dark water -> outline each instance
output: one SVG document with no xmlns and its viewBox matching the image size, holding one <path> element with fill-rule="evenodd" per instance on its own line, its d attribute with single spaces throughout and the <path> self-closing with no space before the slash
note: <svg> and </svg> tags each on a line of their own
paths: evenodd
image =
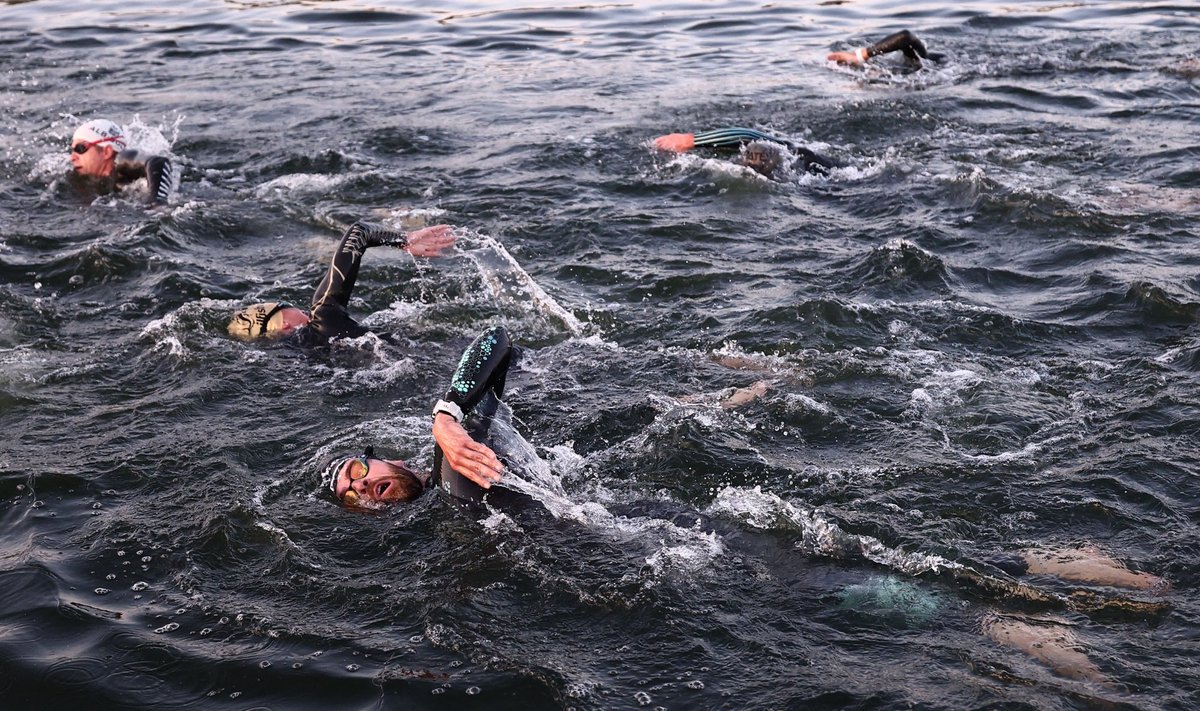
<svg viewBox="0 0 1200 711">
<path fill-rule="evenodd" d="M 1200 18 L 1193 3 L 662 3 L 567 5 L 460 2 L 444 9 L 351 2 L 64 3 L 39 1 L 0 6 L 0 426 L 0 707 L 7 709 L 539 709 L 543 708 L 924 709 L 1194 708 L 1200 654 L 1197 343 L 1200 81 L 1194 54 Z M 368 445 L 428 466 L 428 413 L 469 338 L 502 322 L 530 349 L 510 380 L 512 413 L 537 454 L 512 452 L 520 486 L 546 508 L 470 516 L 436 496 L 370 515 L 342 510 L 321 492 L 320 471 L 333 455 Z M 265 298 L 306 302 L 341 225 L 359 216 L 462 227 L 459 253 L 431 261 L 379 248 L 367 253 L 353 308 L 369 325 L 402 335 L 399 347 L 367 339 L 310 356 L 230 341 L 223 324 L 234 307 Z M 146 211 L 131 197 L 82 198 L 62 178 L 74 125 L 96 115 L 127 123 L 150 149 L 169 152 L 187 169 L 171 206 Z M 663 158 L 647 148 L 653 135 L 741 124 L 788 136 L 846 163 L 830 177 L 768 182 L 710 155 Z M 957 573 L 1012 582 L 995 563 L 1028 549 L 1089 548 L 1170 581 L 1169 590 L 1133 591 L 1028 575 L 1033 601 Z M 951 61 L 923 72 L 836 70 L 822 57 L 909 26 Z M 995 617 L 1049 620 L 1100 673 L 1077 681 L 983 633 Z M 723 395 L 768 380 L 767 394 L 737 409 L 720 408 Z M 1075 605 L 1087 593 L 1128 607 Z"/>
</svg>

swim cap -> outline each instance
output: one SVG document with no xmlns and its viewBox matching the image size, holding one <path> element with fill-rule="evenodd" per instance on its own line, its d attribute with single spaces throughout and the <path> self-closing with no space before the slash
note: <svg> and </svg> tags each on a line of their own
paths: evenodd
<svg viewBox="0 0 1200 711">
<path fill-rule="evenodd" d="M 83 124 L 76 129 L 73 135 L 72 143 L 84 142 L 91 143 L 112 139 L 108 141 L 117 152 L 125 150 L 127 145 L 124 131 L 120 126 L 111 121 L 104 119 L 94 119 Z"/>
<path fill-rule="evenodd" d="M 783 162 L 782 147 L 777 143 L 765 141 L 754 141 L 745 145 L 741 151 L 740 162 L 744 165 L 770 178 Z"/>
<path fill-rule="evenodd" d="M 290 304 L 283 302 L 266 302 L 247 307 L 234 315 L 227 328 L 230 335 L 243 340 L 251 340 L 266 336 L 269 320 L 277 313 L 286 308 L 290 308 Z"/>
</svg>

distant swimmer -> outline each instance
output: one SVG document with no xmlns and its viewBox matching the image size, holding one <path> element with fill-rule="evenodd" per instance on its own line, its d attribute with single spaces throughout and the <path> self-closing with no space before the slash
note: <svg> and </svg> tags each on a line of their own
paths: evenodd
<svg viewBox="0 0 1200 711">
<path fill-rule="evenodd" d="M 907 63 L 913 67 L 922 67 L 922 58 L 935 62 L 941 62 L 945 56 L 941 54 L 928 52 L 923 42 L 908 30 L 902 30 L 886 37 L 877 43 L 851 51 L 842 51 L 830 53 L 826 60 L 849 66 L 861 66 L 872 58 L 898 51 L 902 52 Z"/>
<path fill-rule="evenodd" d="M 96 119 L 80 125 L 74 132 L 70 148 L 70 160 L 75 175 L 93 180 L 100 192 L 109 192 L 116 188 L 122 188 L 144 178 L 147 182 L 150 203 L 165 203 L 172 187 L 176 169 L 166 157 L 149 155 L 128 146 L 125 132 L 119 125 L 104 119 Z"/>
<path fill-rule="evenodd" d="M 660 150 L 680 153 L 699 148 L 709 148 L 721 151 L 738 151 L 735 161 L 769 178 L 778 179 L 783 169 L 796 170 L 814 174 L 824 175 L 837 166 L 836 162 L 790 141 L 754 129 L 731 127 L 696 133 L 677 133 L 660 136 L 653 140 L 654 147 Z"/>
<path fill-rule="evenodd" d="M 246 341 L 261 339 L 281 341 L 302 347 L 314 347 L 324 345 L 334 338 L 353 338 L 369 333 L 367 329 L 356 322 L 348 313 L 349 302 L 358 274 L 362 255 L 369 247 L 388 246 L 400 248 L 415 256 L 435 257 L 454 243 L 455 237 L 449 225 L 436 225 L 408 233 L 360 221 L 347 228 L 332 258 L 327 272 L 317 287 L 308 313 L 285 302 L 269 302 L 252 305 L 236 313 L 228 325 L 228 332 L 233 336 Z"/>
<path fill-rule="evenodd" d="M 326 470 L 330 489 L 338 500 L 349 506 L 410 501 L 416 498 L 427 488 L 438 488 L 459 502 L 482 502 L 486 497 L 516 494 L 495 485 L 500 482 L 504 468 L 497 454 L 484 443 L 503 394 L 507 372 L 516 351 L 503 327 L 492 327 L 479 336 L 463 353 L 445 396 L 434 405 L 432 432 L 436 444 L 432 474 L 419 473 L 402 460 L 377 458 L 372 447 L 365 447 L 362 453 L 335 459 Z"/>
</svg>

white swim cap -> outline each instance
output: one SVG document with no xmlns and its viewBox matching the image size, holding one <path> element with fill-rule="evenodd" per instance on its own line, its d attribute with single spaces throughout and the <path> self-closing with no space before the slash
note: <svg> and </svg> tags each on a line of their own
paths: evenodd
<svg viewBox="0 0 1200 711">
<path fill-rule="evenodd" d="M 116 151 L 120 152 L 127 148 L 126 138 L 123 130 L 117 123 L 104 119 L 94 119 L 79 126 L 73 134 L 72 143 L 85 142 L 89 143 L 104 142 L 110 143 Z"/>
</svg>

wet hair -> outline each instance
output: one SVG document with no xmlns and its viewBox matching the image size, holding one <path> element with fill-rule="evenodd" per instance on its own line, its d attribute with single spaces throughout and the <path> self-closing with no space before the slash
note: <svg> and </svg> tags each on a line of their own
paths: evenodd
<svg viewBox="0 0 1200 711">
<path fill-rule="evenodd" d="M 231 336 L 244 340 L 254 340 L 265 336 L 270 319 L 278 312 L 292 306 L 285 302 L 266 302 L 247 307 L 236 313 L 228 324 L 227 329 Z"/>
</svg>

